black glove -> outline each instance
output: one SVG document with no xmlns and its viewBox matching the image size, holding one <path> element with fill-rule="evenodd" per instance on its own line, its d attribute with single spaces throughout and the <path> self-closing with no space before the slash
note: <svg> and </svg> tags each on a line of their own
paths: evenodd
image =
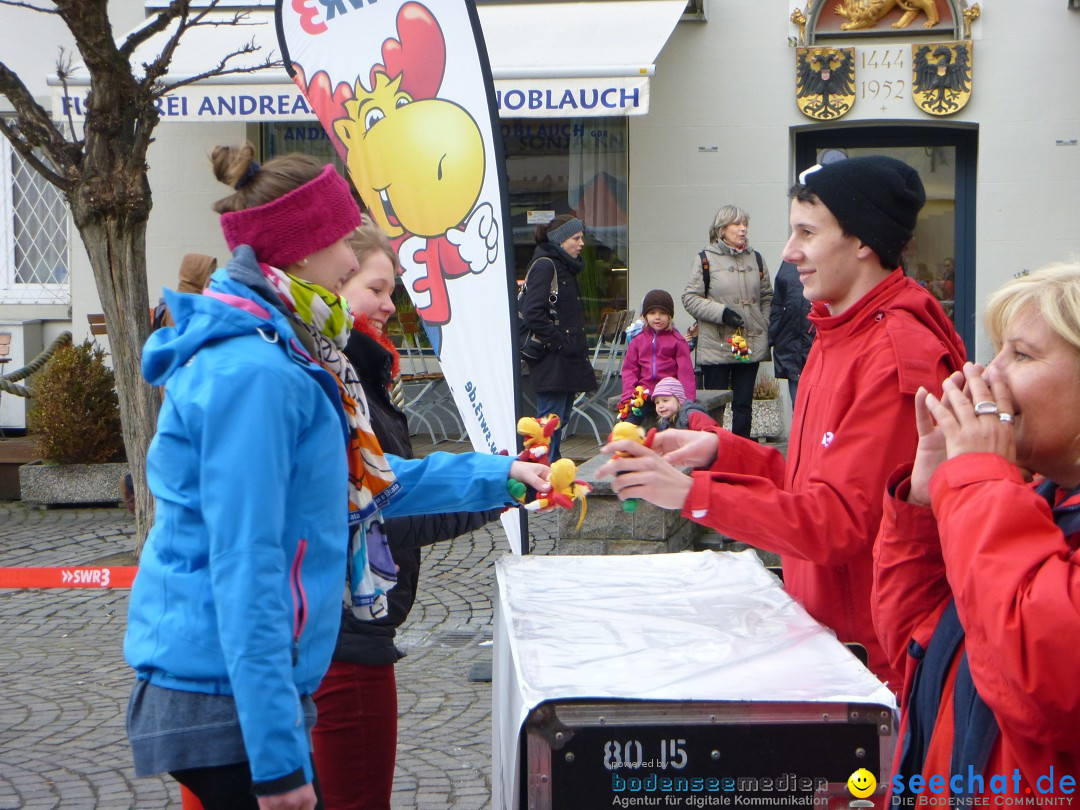
<svg viewBox="0 0 1080 810">
<path fill-rule="evenodd" d="M 722 322 L 723 324 L 733 328 L 738 328 L 744 326 L 744 320 L 736 311 L 729 307 L 725 307 L 722 316 Z"/>
</svg>

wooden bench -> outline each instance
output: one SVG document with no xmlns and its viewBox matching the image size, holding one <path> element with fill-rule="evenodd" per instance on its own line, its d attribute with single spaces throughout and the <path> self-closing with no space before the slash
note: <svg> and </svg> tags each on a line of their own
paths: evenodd
<svg viewBox="0 0 1080 810">
<path fill-rule="evenodd" d="M 91 335 L 95 336 L 108 335 L 106 320 L 104 313 L 87 313 L 87 319 Z M 152 324 L 153 322 L 155 308 L 151 307 L 149 310 L 149 317 Z"/>
</svg>

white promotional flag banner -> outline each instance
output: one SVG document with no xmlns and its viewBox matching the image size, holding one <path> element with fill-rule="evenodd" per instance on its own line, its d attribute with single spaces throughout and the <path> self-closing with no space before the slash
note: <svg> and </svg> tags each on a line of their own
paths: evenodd
<svg viewBox="0 0 1080 810">
<path fill-rule="evenodd" d="M 331 138 L 374 220 L 389 236 L 402 262 L 403 280 L 416 307 L 476 450 L 493 453 L 516 448 L 515 385 L 516 359 L 511 317 L 512 258 L 507 251 L 505 184 L 491 73 L 473 0 L 278 0 L 275 12 L 284 63 Z M 515 509 L 504 514 L 503 522 L 515 554 L 521 551 L 520 517 Z"/>
</svg>

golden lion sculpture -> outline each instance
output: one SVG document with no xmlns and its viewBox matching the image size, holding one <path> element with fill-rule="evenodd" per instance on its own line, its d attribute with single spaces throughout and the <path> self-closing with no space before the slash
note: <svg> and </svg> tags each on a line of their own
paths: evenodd
<svg viewBox="0 0 1080 810">
<path fill-rule="evenodd" d="M 921 11 L 928 18 L 923 27 L 930 28 L 939 25 L 940 19 L 936 0 L 846 0 L 835 7 L 835 13 L 848 20 L 840 26 L 841 30 L 855 30 L 872 28 L 898 5 L 904 12 L 898 21 L 892 24 L 892 28 L 897 29 L 908 28 Z"/>
</svg>

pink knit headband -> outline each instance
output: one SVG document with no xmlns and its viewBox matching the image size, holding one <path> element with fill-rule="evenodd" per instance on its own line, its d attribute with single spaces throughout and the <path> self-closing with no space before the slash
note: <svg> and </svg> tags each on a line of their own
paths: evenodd
<svg viewBox="0 0 1080 810">
<path fill-rule="evenodd" d="M 360 210 L 351 195 L 348 185 L 332 165 L 327 165 L 317 177 L 279 198 L 255 208 L 222 214 L 219 220 L 230 251 L 244 243 L 253 248 L 257 259 L 280 269 L 329 246 L 346 236 L 361 224 Z"/>
</svg>

